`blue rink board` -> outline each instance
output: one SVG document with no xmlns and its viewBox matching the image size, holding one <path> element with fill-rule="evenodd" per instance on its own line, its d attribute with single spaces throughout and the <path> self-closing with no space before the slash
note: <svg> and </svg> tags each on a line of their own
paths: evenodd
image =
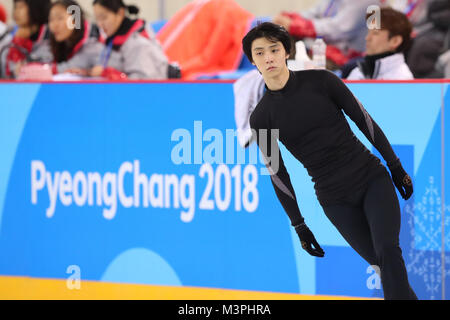
<svg viewBox="0 0 450 320">
<path fill-rule="evenodd" d="M 0 84 L 0 95 L 4 98 L 0 110 L 0 146 L 3 150 L 0 162 L 0 274 L 67 279 L 67 267 L 79 265 L 83 279 L 118 282 L 236 289 L 311 294 L 382 297 L 382 293 L 367 263 L 352 250 L 326 218 L 315 197 L 312 183 L 304 168 L 281 146 L 284 159 L 295 189 L 301 211 L 326 253 L 325 259 L 316 259 L 304 253 L 284 211 L 276 197 L 269 177 L 261 174 L 262 164 L 255 144 L 247 150 L 245 163 L 220 163 L 231 150 L 240 151 L 235 138 L 226 135 L 235 128 L 232 83 L 185 83 L 95 84 L 8 84 Z M 442 299 L 442 220 L 445 226 L 446 270 L 450 270 L 449 258 L 450 238 L 449 206 L 442 202 L 442 185 L 450 179 L 447 169 L 442 177 L 442 169 L 448 166 L 449 160 L 442 161 L 443 141 L 450 141 L 445 125 L 449 123 L 449 111 L 442 114 L 443 104 L 450 105 L 449 86 L 437 83 L 380 84 L 349 84 L 350 88 L 385 133 L 407 171 L 413 176 L 415 192 L 409 201 L 399 198 L 402 214 L 401 245 L 411 284 L 420 299 Z M 353 123 L 349 120 L 354 133 L 374 154 L 379 155 Z M 191 164 L 177 164 L 173 155 L 189 160 Z M 216 149 L 221 139 L 226 147 Z M 449 188 L 445 188 L 446 199 L 450 199 Z M 250 162 L 250 155 L 259 157 Z M 179 152 L 181 144 L 188 147 Z M 444 281 L 449 285 L 448 275 Z"/>
</svg>

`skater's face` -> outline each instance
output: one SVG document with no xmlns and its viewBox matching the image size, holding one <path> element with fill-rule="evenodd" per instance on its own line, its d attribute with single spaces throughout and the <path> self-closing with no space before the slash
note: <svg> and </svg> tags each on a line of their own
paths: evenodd
<svg viewBox="0 0 450 320">
<path fill-rule="evenodd" d="M 381 29 L 370 29 L 366 37 L 366 55 L 374 55 L 394 51 L 401 45 L 402 41 L 402 37 L 398 35 L 397 36 L 389 37 L 389 31 Z"/>
<path fill-rule="evenodd" d="M 258 38 L 253 41 L 252 46 L 252 56 L 253 60 L 252 64 L 256 66 L 263 76 L 264 77 L 276 77 L 281 73 L 287 68 L 286 61 L 289 56 L 284 48 L 283 44 L 279 41 L 274 42 L 265 38 Z"/>
</svg>

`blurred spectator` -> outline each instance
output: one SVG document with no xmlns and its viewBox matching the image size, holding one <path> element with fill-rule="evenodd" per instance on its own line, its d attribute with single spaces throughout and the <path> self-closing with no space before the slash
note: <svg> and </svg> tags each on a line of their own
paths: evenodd
<svg viewBox="0 0 450 320">
<path fill-rule="evenodd" d="M 99 40 L 100 34 L 98 28 L 86 21 L 83 13 L 78 3 L 73 0 L 58 0 L 52 4 L 49 15 L 50 43 L 54 59 L 53 68 L 53 73 L 74 73 L 83 76 L 87 76 L 89 72 L 98 62 L 101 52 L 103 49 L 103 45 Z"/>
<path fill-rule="evenodd" d="M 398 11 L 391 8 L 382 8 L 380 11 L 380 29 L 369 29 L 366 38 L 366 55 L 363 60 L 357 62 L 357 67 L 353 69 L 347 79 L 350 80 L 373 79 L 408 80 L 413 79 L 413 75 L 405 62 L 405 58 L 403 52 L 409 47 L 411 37 L 412 26 L 406 15 Z"/>
<path fill-rule="evenodd" d="M 17 75 L 21 66 L 29 62 L 39 62 L 48 63 L 52 61 L 52 56 L 49 44 L 49 34 L 47 24 L 49 11 L 51 0 L 14 0 L 14 9 L 13 14 L 14 20 L 17 25 L 12 38 L 11 43 L 4 47 L 0 53 L 1 63 L 1 71 L 2 77 L 13 78 Z"/>
<path fill-rule="evenodd" d="M 10 43 L 12 38 L 11 32 L 12 31 L 8 29 L 7 25 L 0 21 L 0 52 L 2 52 L 2 48 L 3 48 Z"/>
<path fill-rule="evenodd" d="M 366 27 L 366 21 L 364 18 L 367 12 L 368 7 L 372 5 L 381 5 L 380 1 L 376 0 L 321 0 L 311 9 L 300 13 L 290 12 L 282 12 L 273 19 L 273 22 L 284 26 L 296 40 L 301 40 L 307 38 L 323 37 L 327 45 L 327 59 L 337 66 L 341 66 L 348 62 L 349 59 L 362 55 L 365 46 L 364 39 Z M 305 40 L 308 50 L 312 46 Z M 326 67 L 330 69 L 336 69 L 331 67 Z"/>
<path fill-rule="evenodd" d="M 412 37 L 414 37 L 418 34 L 422 34 L 423 30 L 427 29 L 427 12 L 429 4 L 432 0 L 381 0 L 382 5 L 386 7 L 390 7 L 405 14 L 407 16 L 413 27 Z"/>
<path fill-rule="evenodd" d="M 7 23 L 7 14 L 5 9 L 3 5 L 1 3 L 0 6 L 0 22 L 1 22 L 5 24 Z"/>
<path fill-rule="evenodd" d="M 132 20 L 126 16 L 126 10 L 130 14 L 138 14 L 139 10 L 136 6 L 126 6 L 122 0 L 94 0 L 94 15 L 99 26 L 107 36 L 106 45 L 101 55 L 99 64 L 91 70 L 90 75 L 96 77 L 100 76 L 110 79 L 167 79 L 168 75 L 168 60 L 154 34 L 153 30 L 141 19 Z"/>
<path fill-rule="evenodd" d="M 10 43 L 12 38 L 11 34 L 11 30 L 8 27 L 6 23 L 7 23 L 7 13 L 3 5 L 1 3 L 0 6 L 0 53 L 2 52 L 2 48 L 3 48 Z M 0 78 L 1 76 L 1 64 L 0 66 Z M 0 56 L 0 64 L 1 62 L 1 54 Z"/>
<path fill-rule="evenodd" d="M 436 64 L 436 69 L 439 73 L 440 70 L 441 77 L 443 77 L 447 79 L 450 79 L 450 49 L 448 50 L 440 56 Z"/>
<path fill-rule="evenodd" d="M 442 76 L 441 70 L 436 70 L 435 66 L 439 56 L 449 49 L 450 33 L 450 0 L 432 0 L 429 4 L 427 12 L 427 22 L 422 29 L 420 33 L 417 34 L 407 55 L 407 62 L 411 70 L 416 78 L 438 78 Z"/>
<path fill-rule="evenodd" d="M 196 0 L 190 2 L 172 17 L 160 31 L 157 36 L 161 43 L 165 52 L 171 61 L 175 61 L 180 64 L 183 79 L 195 79 L 201 76 L 223 72 L 235 71 L 239 66 L 243 56 L 241 40 L 249 29 L 254 16 L 240 6 L 233 0 Z"/>
</svg>

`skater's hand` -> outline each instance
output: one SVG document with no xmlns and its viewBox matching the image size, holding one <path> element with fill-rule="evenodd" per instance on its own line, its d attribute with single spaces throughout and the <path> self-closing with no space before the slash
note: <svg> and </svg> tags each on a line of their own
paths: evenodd
<svg viewBox="0 0 450 320">
<path fill-rule="evenodd" d="M 403 199 L 408 200 L 411 196 L 413 192 L 413 186 L 411 177 L 406 173 L 401 164 L 399 160 L 393 164 L 388 166 L 391 172 L 393 182 Z"/>
<path fill-rule="evenodd" d="M 310 255 L 318 257 L 323 257 L 325 253 L 324 252 L 317 242 L 313 234 L 310 230 L 306 225 L 307 224 L 303 223 L 295 227 L 295 229 L 300 239 L 301 244 L 303 249 L 309 253 Z M 314 245 L 314 248 L 311 246 Z"/>
</svg>

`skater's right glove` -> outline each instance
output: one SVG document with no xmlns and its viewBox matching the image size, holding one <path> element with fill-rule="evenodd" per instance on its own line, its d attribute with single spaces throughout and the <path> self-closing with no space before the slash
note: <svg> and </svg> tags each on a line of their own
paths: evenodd
<svg viewBox="0 0 450 320">
<path fill-rule="evenodd" d="M 303 249 L 309 253 L 310 255 L 318 257 L 324 257 L 324 252 L 317 242 L 313 234 L 304 222 L 294 227 L 298 235 Z M 311 246 L 314 245 L 314 248 Z"/>
</svg>

